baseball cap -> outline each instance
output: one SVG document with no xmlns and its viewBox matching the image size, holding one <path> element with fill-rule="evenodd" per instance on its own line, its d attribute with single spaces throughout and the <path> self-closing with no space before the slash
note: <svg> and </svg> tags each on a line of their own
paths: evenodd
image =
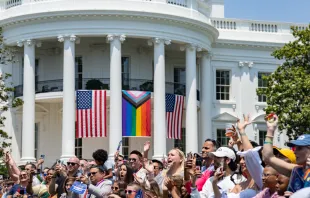
<svg viewBox="0 0 310 198">
<path fill-rule="evenodd" d="M 274 146 L 273 149 L 274 151 L 275 152 L 273 153 L 278 152 L 287 158 L 292 162 L 290 163 L 294 163 L 295 165 L 296 161 L 296 157 L 293 151 L 289 149 L 285 148 L 279 148 Z"/>
<path fill-rule="evenodd" d="M 305 134 L 300 136 L 299 136 L 297 140 L 293 140 L 287 143 L 287 146 L 291 147 L 298 146 L 310 146 L 310 136 L 309 134 Z"/>
<path fill-rule="evenodd" d="M 227 147 L 222 147 L 218 148 L 215 152 L 211 152 L 210 154 L 215 156 L 218 157 L 227 157 L 233 160 L 234 162 L 236 159 L 236 155 L 233 150 Z"/>
</svg>

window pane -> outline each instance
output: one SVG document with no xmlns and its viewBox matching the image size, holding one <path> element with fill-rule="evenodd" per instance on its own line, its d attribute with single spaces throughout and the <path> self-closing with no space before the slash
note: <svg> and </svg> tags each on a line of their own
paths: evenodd
<svg viewBox="0 0 310 198">
<path fill-rule="evenodd" d="M 217 93 L 216 95 L 216 99 L 219 100 L 220 100 L 220 93 Z"/>
</svg>

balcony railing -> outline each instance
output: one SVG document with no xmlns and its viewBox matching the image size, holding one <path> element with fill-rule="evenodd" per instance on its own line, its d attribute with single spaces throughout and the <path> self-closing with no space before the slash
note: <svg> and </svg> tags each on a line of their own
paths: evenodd
<svg viewBox="0 0 310 198">
<path fill-rule="evenodd" d="M 295 24 L 291 23 L 271 22 L 262 21 L 244 20 L 239 19 L 219 18 L 212 18 L 211 20 L 212 24 L 215 28 L 223 30 L 240 31 L 258 32 L 273 33 L 273 34 L 282 33 L 280 34 L 286 33 L 290 34 L 291 33 L 291 29 L 289 29 L 293 26 L 296 27 L 300 30 L 304 30 L 308 25 L 309 24 Z"/>
<path fill-rule="evenodd" d="M 103 89 L 110 90 L 110 78 L 84 78 L 80 80 L 76 78 L 76 90 L 81 89 L 94 90 Z M 122 90 L 126 90 L 150 91 L 153 92 L 153 81 L 144 79 L 123 79 L 122 86 Z M 37 93 L 58 92 L 63 91 L 63 79 L 56 79 L 58 80 L 40 81 L 35 84 L 36 92 Z M 166 93 L 176 94 L 181 95 L 186 95 L 185 89 L 185 85 L 183 84 L 171 82 L 166 82 Z M 23 85 L 17 85 L 14 92 L 15 97 L 19 97 L 23 95 Z M 198 98 L 199 100 L 199 95 Z"/>
<path fill-rule="evenodd" d="M 27 1 L 23 0 L 6 0 L 2 6 L 0 7 L 4 7 L 1 9 L 7 9 L 24 4 L 29 3 L 33 3 L 49 1 L 56 1 L 54 0 L 29 0 Z M 134 1 L 139 1 L 156 2 L 166 2 L 168 4 L 176 5 L 178 6 L 187 7 L 187 0 L 136 0 Z"/>
</svg>

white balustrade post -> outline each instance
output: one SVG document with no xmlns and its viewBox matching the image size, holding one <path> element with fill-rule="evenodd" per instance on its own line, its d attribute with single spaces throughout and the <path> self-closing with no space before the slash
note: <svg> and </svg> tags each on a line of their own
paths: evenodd
<svg viewBox="0 0 310 198">
<path fill-rule="evenodd" d="M 208 138 L 212 138 L 212 124 L 211 120 L 212 115 L 211 113 L 212 93 L 211 72 L 211 59 L 210 61 L 211 56 L 210 54 L 206 52 L 202 52 L 201 55 L 201 77 L 202 75 L 201 82 L 201 90 L 200 105 L 201 129 L 200 133 L 202 138 L 199 143 L 201 146 L 203 142 Z"/>
<path fill-rule="evenodd" d="M 27 40 L 25 41 L 18 42 L 18 46 L 24 46 L 24 66 L 23 89 L 23 100 L 24 104 L 23 105 L 22 138 L 22 155 L 21 162 L 32 162 L 36 161 L 35 156 L 35 48 L 36 42 L 33 40 Z"/>
<path fill-rule="evenodd" d="M 109 143 L 109 159 L 112 160 L 114 159 L 114 153 L 116 152 L 119 141 L 122 140 L 122 78 L 121 57 L 122 59 L 121 48 L 122 42 L 125 41 L 125 35 L 119 35 L 121 36 L 113 35 L 107 35 L 107 41 L 110 42 L 110 120 Z M 121 147 L 120 150 L 121 152 Z"/>
<path fill-rule="evenodd" d="M 75 44 L 78 38 L 74 35 L 69 36 L 59 36 L 58 39 L 59 42 L 64 42 L 63 73 L 63 112 L 62 117 L 62 147 L 61 160 L 66 161 L 70 158 L 75 156 L 75 114 L 76 110 L 75 93 Z"/>
<path fill-rule="evenodd" d="M 166 96 L 165 89 L 165 44 L 169 45 L 172 42 L 169 40 L 165 40 L 156 38 L 148 42 L 150 45 L 154 44 L 154 144 L 153 142 L 154 154 L 153 159 L 162 160 L 163 156 L 167 154 L 166 145 L 167 130 L 166 129 L 166 113 L 165 94 Z"/>
<path fill-rule="evenodd" d="M 198 152 L 198 126 L 197 105 L 197 91 L 196 68 L 196 50 L 201 49 L 191 43 L 184 48 L 183 46 L 181 49 L 182 50 L 186 49 L 186 152 Z"/>
</svg>

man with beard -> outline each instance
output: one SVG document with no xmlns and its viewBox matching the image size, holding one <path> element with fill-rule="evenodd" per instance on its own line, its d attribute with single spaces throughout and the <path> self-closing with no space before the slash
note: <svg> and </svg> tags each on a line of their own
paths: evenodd
<svg viewBox="0 0 310 198">
<path fill-rule="evenodd" d="M 58 197 L 60 197 L 64 192 L 64 187 L 63 189 L 64 183 L 67 177 L 72 177 L 79 178 L 82 174 L 79 170 L 80 165 L 80 161 L 78 158 L 74 157 L 72 158 L 70 158 L 67 163 L 67 167 L 68 171 L 66 175 L 63 170 L 63 166 L 60 162 L 60 159 L 57 163 L 55 167 L 55 172 L 52 178 L 51 184 L 49 186 L 49 191 L 52 195 L 55 191 L 56 188 L 57 196 Z M 55 184 L 57 184 L 57 189 L 55 185 Z"/>
<path fill-rule="evenodd" d="M 231 181 L 231 176 L 233 173 L 237 168 L 237 164 L 236 160 L 237 158 L 236 153 L 232 148 L 226 147 L 220 147 L 220 148 L 215 151 L 217 152 L 212 152 L 210 153 L 210 157 L 212 157 L 214 162 L 214 169 L 216 169 L 217 174 L 223 174 L 223 175 L 219 181 L 215 181 L 215 179 L 213 176 L 208 179 L 205 183 L 203 187 L 202 191 L 200 191 L 200 197 L 206 198 L 213 197 L 214 197 L 213 188 L 213 183 L 216 182 L 218 187 L 222 191 L 228 191 L 234 188 L 235 185 L 233 181 Z"/>
<path fill-rule="evenodd" d="M 199 179 L 198 177 L 196 181 L 197 190 L 200 191 L 202 190 L 203 186 L 208 179 L 212 176 L 214 172 L 213 159 L 214 158 L 209 157 L 209 153 L 213 152 L 217 149 L 218 145 L 218 144 L 215 140 L 211 139 L 207 139 L 204 143 L 202 148 L 202 152 L 201 156 L 204 162 L 202 167 L 201 168 L 202 175 Z"/>
</svg>

